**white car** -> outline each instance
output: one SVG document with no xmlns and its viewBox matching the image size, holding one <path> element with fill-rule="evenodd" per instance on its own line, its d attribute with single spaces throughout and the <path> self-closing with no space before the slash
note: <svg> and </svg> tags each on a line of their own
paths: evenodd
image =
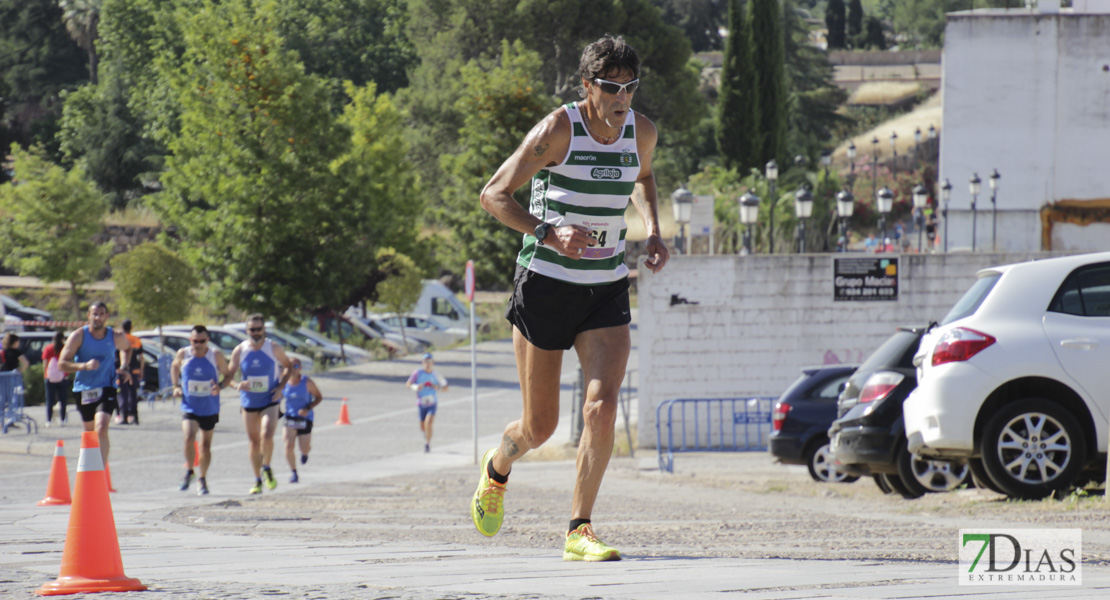
<svg viewBox="0 0 1110 600">
<path fill-rule="evenodd" d="M 918 368 L 918 386 L 904 404 L 904 421 L 909 450 L 931 458 L 967 458 L 974 475 L 987 487 L 1015 498 L 1041 498 L 1068 487 L 1082 478 L 1103 479 L 1110 411 L 1110 251 L 1021 263 L 980 270 L 976 281 L 938 326 L 923 339 L 914 361 Z"/>
<path fill-rule="evenodd" d="M 469 335 L 467 329 L 443 326 L 426 316 L 418 315 L 389 313 L 382 315 L 372 315 L 362 322 L 372 325 L 377 324 L 383 331 L 402 334 L 402 324 L 404 336 L 426 342 L 430 345 L 438 347 L 445 347 L 468 339 Z"/>
<path fill-rule="evenodd" d="M 141 339 L 148 339 L 161 340 L 165 347 L 175 352 L 181 348 L 189 346 L 192 325 L 163 325 L 160 339 L 158 330 L 150 330 L 140 331 L 133 334 Z M 243 341 L 247 340 L 247 334 L 243 331 L 238 331 L 222 326 L 206 326 L 211 342 L 215 348 L 223 353 L 226 359 L 230 359 L 231 351 Z M 312 357 L 286 350 L 286 354 L 291 358 L 299 358 L 302 364 L 302 370 L 306 373 L 314 372 L 314 361 Z"/>
</svg>

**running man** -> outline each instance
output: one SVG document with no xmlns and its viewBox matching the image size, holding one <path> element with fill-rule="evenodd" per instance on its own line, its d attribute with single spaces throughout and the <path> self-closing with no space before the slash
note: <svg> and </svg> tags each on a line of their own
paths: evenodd
<svg viewBox="0 0 1110 600">
<path fill-rule="evenodd" d="M 638 55 L 621 37 L 605 36 L 583 49 L 579 70 L 583 100 L 560 107 L 534 126 L 517 150 L 502 164 L 481 193 L 482 208 L 524 236 L 506 317 L 513 325 L 513 341 L 523 399 L 522 418 L 507 425 L 500 446 L 487 452 L 482 459 L 480 479 L 471 507 L 472 519 L 482 535 L 495 536 L 503 521 L 503 495 L 512 464 L 550 437 L 558 424 L 561 363 L 564 351 L 574 347 L 585 376 L 584 430 L 577 452 L 578 469 L 563 560 L 620 560 L 620 552 L 595 537 L 590 517 L 612 451 L 619 392 L 631 346 L 628 270 L 624 260 L 625 210 L 631 196 L 649 235 L 646 241 L 647 267 L 656 274 L 670 258 L 659 231 L 656 187 L 651 164 L 658 133 L 652 122 L 629 108 L 641 74 Z M 530 182 L 530 212 L 513 199 L 513 192 Z"/>
<path fill-rule="evenodd" d="M 211 460 L 211 444 L 215 426 L 219 421 L 221 381 L 228 374 L 227 363 L 219 349 L 209 347 L 209 332 L 204 325 L 195 325 L 190 332 L 189 346 L 178 350 L 171 367 L 171 377 L 174 397 L 181 398 L 182 425 L 186 471 L 179 491 L 187 491 L 194 476 L 193 465 L 198 462 L 196 455 L 198 429 L 200 433 L 198 495 L 205 495 L 209 493 L 206 481 L 206 476 Z"/>
<path fill-rule="evenodd" d="M 109 310 L 104 302 L 97 301 L 90 304 L 87 315 L 88 324 L 70 334 L 62 350 L 58 361 L 60 369 L 66 373 L 75 373 L 73 388 L 74 399 L 82 418 L 84 431 L 97 431 L 103 460 L 107 465 L 110 447 L 108 429 L 112 414 L 118 409 L 116 384 L 117 376 L 121 382 L 128 383 L 132 380 L 128 366 L 132 349 L 129 342 L 124 334 L 108 326 Z M 117 370 L 115 364 L 117 350 L 120 354 L 122 367 Z"/>
<path fill-rule="evenodd" d="M 311 445 L 311 436 L 314 419 L 313 408 L 322 402 L 322 395 L 314 381 L 301 373 L 301 361 L 294 357 L 291 361 L 292 367 L 292 374 L 284 388 L 286 426 L 284 430 L 285 455 L 292 472 L 289 483 L 298 483 L 299 479 L 295 458 L 294 446 L 299 445 L 301 455 L 300 460 L 301 464 L 307 463 Z"/>
<path fill-rule="evenodd" d="M 272 490 L 278 485 L 270 466 L 273 450 L 273 439 L 280 415 L 279 407 L 283 388 L 291 375 L 292 369 L 291 362 L 280 345 L 275 345 L 265 336 L 265 321 L 261 314 L 251 314 L 246 322 L 249 339 L 236 346 L 232 352 L 226 375 L 221 383 L 225 388 L 238 372 L 241 380 L 236 387 L 240 393 L 241 412 L 249 443 L 249 457 L 255 477 L 255 485 L 249 490 L 249 494 L 262 494 L 263 477 L 268 488 Z"/>
<path fill-rule="evenodd" d="M 425 453 L 430 452 L 430 444 L 437 405 L 437 390 L 447 391 L 448 387 L 447 380 L 434 372 L 434 361 L 432 353 L 425 353 L 422 357 L 422 368 L 415 370 L 405 383 L 416 393 L 420 424 L 420 429 L 423 434 L 425 442 L 424 449 Z"/>
</svg>

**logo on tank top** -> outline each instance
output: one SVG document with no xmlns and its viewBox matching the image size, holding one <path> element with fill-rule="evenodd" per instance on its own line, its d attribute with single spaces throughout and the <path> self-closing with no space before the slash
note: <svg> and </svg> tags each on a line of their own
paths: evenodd
<svg viewBox="0 0 1110 600">
<path fill-rule="evenodd" d="M 251 364 L 252 367 L 256 367 L 261 365 L 260 361 L 257 359 L 252 359 Z"/>
<path fill-rule="evenodd" d="M 627 149 L 623 149 L 619 158 L 620 165 L 624 167 L 631 167 L 633 163 L 633 158 L 631 152 L 631 150 L 626 148 Z"/>
<path fill-rule="evenodd" d="M 199 367 L 196 367 L 194 370 L 194 375 L 195 375 L 199 376 L 203 374 L 203 370 Z"/>
<path fill-rule="evenodd" d="M 591 176 L 593 179 L 616 180 L 621 178 L 621 170 L 614 168 L 606 168 L 599 167 L 592 169 Z"/>
</svg>

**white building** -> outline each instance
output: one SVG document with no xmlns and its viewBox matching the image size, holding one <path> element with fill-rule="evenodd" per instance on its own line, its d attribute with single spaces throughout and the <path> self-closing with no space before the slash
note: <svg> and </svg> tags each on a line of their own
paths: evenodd
<svg viewBox="0 0 1110 600">
<path fill-rule="evenodd" d="M 981 181 L 974 236 L 977 250 L 991 251 L 993 220 L 989 177 L 996 168 L 1000 176 L 997 197 L 997 251 L 1082 251 L 1110 249 L 1110 0 L 1073 0 L 1073 8 L 1060 9 L 1058 0 L 1041 0 L 1037 8 L 976 10 L 948 14 L 943 61 L 943 133 L 940 148 L 940 182 L 951 181 L 947 249 L 970 248 L 973 235 L 969 181 L 975 173 Z"/>
</svg>

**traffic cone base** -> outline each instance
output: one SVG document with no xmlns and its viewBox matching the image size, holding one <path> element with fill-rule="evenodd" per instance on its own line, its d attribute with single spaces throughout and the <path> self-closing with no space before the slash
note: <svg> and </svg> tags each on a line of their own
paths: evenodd
<svg viewBox="0 0 1110 600">
<path fill-rule="evenodd" d="M 43 500 L 39 501 L 37 505 L 41 506 L 70 505 L 72 501 L 71 497 L 68 474 L 64 452 L 64 442 L 58 439 L 50 473 L 49 475 L 47 493 Z"/>
<path fill-rule="evenodd" d="M 351 425 L 348 414 L 347 399 L 343 397 L 338 420 L 337 419 L 336 425 Z"/>
<path fill-rule="evenodd" d="M 81 454 L 78 461 L 76 481 L 59 576 L 55 581 L 43 585 L 35 592 L 40 595 L 54 595 L 103 592 L 142 591 L 147 589 L 138 579 L 128 578 L 124 573 L 108 488 L 108 481 L 104 473 L 105 467 L 96 432 L 84 432 L 82 436 Z"/>
</svg>

